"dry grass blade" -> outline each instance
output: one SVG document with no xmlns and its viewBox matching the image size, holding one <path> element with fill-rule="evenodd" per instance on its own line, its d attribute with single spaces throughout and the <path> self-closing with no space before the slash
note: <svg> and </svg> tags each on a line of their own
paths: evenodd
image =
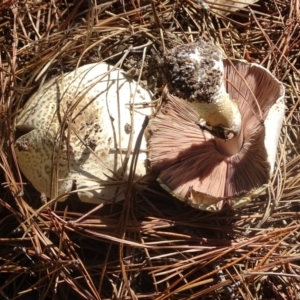
<svg viewBox="0 0 300 300">
<path fill-rule="evenodd" d="M 300 76 L 299 1 L 261 1 L 228 15 L 233 3 L 242 4 L 249 1 L 228 1 L 223 5 L 210 1 L 137 0 L 125 1 L 47 1 L 5 0 L 0 5 L 0 216 L 0 297 L 4 299 L 106 299 L 275 299 L 299 299 L 300 254 L 299 237 L 300 161 L 299 94 Z M 145 177 L 137 181 L 131 176 L 126 187 L 126 199 L 122 202 L 96 206 L 80 203 L 75 192 L 70 192 L 67 202 L 56 204 L 55 197 L 44 205 L 45 197 L 37 193 L 19 172 L 14 152 L 15 119 L 30 95 L 51 77 L 67 72 L 87 63 L 104 61 L 120 67 L 143 86 L 151 90 L 158 100 L 164 83 L 160 66 L 162 55 L 174 45 L 196 41 L 200 38 L 209 39 L 220 45 L 228 57 L 243 59 L 264 65 L 285 84 L 287 112 L 278 150 L 276 169 L 268 192 L 236 212 L 207 213 L 194 210 L 175 200 L 159 188 L 152 178 Z M 137 156 L 140 148 L 137 144 L 133 152 Z M 128 167 L 134 175 L 134 163 Z M 154 101 L 153 106 L 159 105 L 159 101 Z M 122 179 L 114 184 L 124 183 Z M 139 102 L 131 108 L 139 107 Z"/>
</svg>

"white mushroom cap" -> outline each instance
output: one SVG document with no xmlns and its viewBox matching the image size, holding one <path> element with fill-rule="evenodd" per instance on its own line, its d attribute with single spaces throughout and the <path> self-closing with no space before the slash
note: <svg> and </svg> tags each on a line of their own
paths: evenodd
<svg viewBox="0 0 300 300">
<path fill-rule="evenodd" d="M 258 2 L 258 0 L 209 0 L 208 2 L 210 7 L 212 11 L 218 13 L 216 14 L 224 15 L 224 16 L 229 14 L 230 13 L 243 9 L 243 8 L 255 3 L 256 2 Z"/>
<path fill-rule="evenodd" d="M 27 133 L 16 140 L 16 154 L 20 169 L 37 190 L 44 193 L 49 197 L 54 197 L 70 191 L 75 182 L 77 189 L 84 189 L 78 194 L 82 201 L 96 203 L 113 198 L 122 178 L 128 175 L 134 146 L 138 135 L 142 129 L 145 116 L 151 114 L 151 110 L 147 105 L 151 100 L 149 93 L 118 69 L 114 70 L 107 63 L 99 63 L 86 65 L 66 74 L 53 78 L 42 86 L 29 100 L 17 120 L 16 128 Z M 146 146 L 143 138 L 135 175 L 140 176 L 145 174 Z M 136 110 L 132 108 L 134 103 L 145 103 L 145 108 Z M 127 151 L 129 151 L 129 161 L 126 169 L 124 163 Z M 111 179 L 118 180 L 116 186 Z M 132 138 L 131 148 L 127 150 Z"/>
<path fill-rule="evenodd" d="M 226 141 L 214 137 L 207 130 L 203 130 L 193 121 L 199 117 L 198 113 L 189 102 L 169 93 L 164 95 L 162 105 L 155 117 L 150 120 L 146 133 L 148 142 L 149 160 L 151 169 L 159 174 L 159 181 L 162 187 L 179 199 L 187 202 L 193 207 L 204 210 L 220 210 L 225 203 L 235 207 L 247 202 L 261 187 L 268 182 L 274 168 L 276 151 L 284 115 L 284 86 L 271 73 L 259 65 L 237 60 L 224 60 L 224 73 L 226 80 L 226 90 L 231 98 L 235 99 L 242 117 L 242 124 L 241 135 Z"/>
</svg>

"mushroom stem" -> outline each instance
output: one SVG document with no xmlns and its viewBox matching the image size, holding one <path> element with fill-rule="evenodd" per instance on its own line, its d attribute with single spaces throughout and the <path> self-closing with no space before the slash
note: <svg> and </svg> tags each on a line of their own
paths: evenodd
<svg viewBox="0 0 300 300">
<path fill-rule="evenodd" d="M 238 134 L 231 139 L 227 140 L 222 139 L 218 138 L 215 139 L 215 142 L 217 150 L 222 154 L 226 156 L 231 156 L 239 152 L 242 147 L 244 140 L 243 130 L 241 129 Z"/>
<path fill-rule="evenodd" d="M 164 68 L 171 94 L 177 96 L 190 102 L 192 106 L 199 116 L 199 118 L 196 122 L 201 128 L 209 132 L 217 138 L 228 140 L 233 138 L 239 134 L 241 126 L 241 115 L 237 104 L 234 100 L 230 98 L 226 90 L 224 75 L 224 67 L 222 51 L 212 43 L 201 40 L 196 43 L 177 46 L 167 53 L 164 58 Z"/>
<path fill-rule="evenodd" d="M 239 135 L 241 131 L 241 115 L 237 103 L 233 100 L 231 100 L 229 96 L 225 90 L 225 87 L 221 86 L 220 90 L 214 95 L 209 103 L 197 101 L 192 102 L 191 104 L 195 110 L 199 113 L 200 118 L 198 123 L 202 128 L 207 130 L 213 135 L 217 138 L 228 140 L 233 139 Z"/>
</svg>

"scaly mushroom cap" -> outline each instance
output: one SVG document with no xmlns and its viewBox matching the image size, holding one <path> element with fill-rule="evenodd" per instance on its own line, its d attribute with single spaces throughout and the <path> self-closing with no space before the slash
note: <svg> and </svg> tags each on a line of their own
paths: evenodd
<svg viewBox="0 0 300 300">
<path fill-rule="evenodd" d="M 258 65 L 236 60 L 224 60 L 226 89 L 231 99 L 236 99 L 242 118 L 241 138 L 238 136 L 228 141 L 213 137 L 207 130 L 201 130 L 194 120 L 199 118 L 199 114 L 188 101 L 168 93 L 164 95 L 161 107 L 155 117 L 151 119 L 146 131 L 148 143 L 149 158 L 151 169 L 159 174 L 159 181 L 164 188 L 180 200 L 187 201 L 191 206 L 204 210 L 220 210 L 225 203 L 237 207 L 251 199 L 251 195 L 269 180 L 274 168 L 277 145 L 284 116 L 284 87 L 269 71 Z"/>
<path fill-rule="evenodd" d="M 105 63 L 86 65 L 66 74 L 54 78 L 43 85 L 29 100 L 17 120 L 17 129 L 26 133 L 16 140 L 16 154 L 20 169 L 37 190 L 44 193 L 49 197 L 54 197 L 70 191 L 75 182 L 76 188 L 83 190 L 77 193 L 82 201 L 94 203 L 112 199 L 118 187 L 120 192 L 124 191 L 125 186 L 121 187 L 122 177 L 128 175 L 132 156 L 132 150 L 136 142 L 137 137 L 142 128 L 145 116 L 151 114 L 150 108 L 134 110 L 132 105 L 136 102 L 145 104 L 151 101 L 149 93 L 123 74 L 121 70 L 114 70 Z M 140 176 L 145 174 L 146 146 L 143 139 L 135 175 Z M 126 169 L 126 155 L 129 159 Z"/>
</svg>

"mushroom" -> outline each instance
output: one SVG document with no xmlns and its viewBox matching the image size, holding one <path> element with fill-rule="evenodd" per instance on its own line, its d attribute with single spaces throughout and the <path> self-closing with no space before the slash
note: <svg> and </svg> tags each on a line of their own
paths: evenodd
<svg viewBox="0 0 300 300">
<path fill-rule="evenodd" d="M 168 86 L 162 98 L 162 104 L 155 116 L 150 121 L 146 131 L 148 146 L 148 157 L 151 169 L 158 174 L 158 180 L 163 188 L 179 199 L 198 209 L 210 211 L 219 211 L 226 203 L 234 209 L 243 206 L 262 191 L 269 180 L 274 168 L 277 146 L 284 116 L 284 87 L 269 71 L 259 65 L 240 60 L 223 59 L 224 72 L 218 72 L 214 69 L 223 69 L 218 59 L 221 54 L 217 47 L 208 42 L 200 41 L 195 44 L 178 46 L 166 55 L 166 71 Z M 236 104 L 241 116 L 241 123 L 239 132 L 225 126 L 231 122 L 224 123 L 222 105 L 214 105 L 213 101 L 222 103 L 229 107 L 228 112 L 233 111 Z M 213 123 L 202 110 L 205 105 L 221 111 L 215 111 L 216 118 Z M 234 103 L 224 102 L 222 96 L 220 100 L 218 95 L 225 95 L 220 82 L 224 82 L 225 90 Z M 189 85 L 193 77 L 194 90 L 190 93 Z M 204 122 L 198 126 L 202 117 Z M 209 51 L 201 51 L 196 49 L 206 49 Z M 172 61 L 169 56 L 174 56 Z M 233 114 L 229 114 L 229 120 Z M 198 103 L 202 105 L 193 105 Z"/>
<path fill-rule="evenodd" d="M 120 70 L 114 68 L 103 62 L 83 66 L 69 73 L 54 78 L 42 85 L 37 92 L 33 94 L 18 117 L 16 123 L 16 128 L 25 134 L 18 138 L 15 143 L 16 157 L 22 172 L 38 191 L 52 198 L 68 193 L 75 184 L 80 199 L 85 202 L 98 203 L 116 198 L 118 200 L 123 198 L 127 183 L 122 179 L 128 177 L 133 154 L 133 148 L 142 129 L 145 115 L 151 115 L 151 110 L 147 104 L 151 99 L 150 94 Z M 145 140 L 142 139 L 135 172 L 137 177 L 145 174 L 146 147 Z M 145 108 L 133 109 L 136 102 Z M 64 200 L 65 196 L 61 196 L 58 200 Z"/>
<path fill-rule="evenodd" d="M 217 14 L 225 16 L 236 11 L 242 10 L 246 7 L 259 1 L 257 0 L 209 0 L 209 5 L 212 11 Z"/>
</svg>

